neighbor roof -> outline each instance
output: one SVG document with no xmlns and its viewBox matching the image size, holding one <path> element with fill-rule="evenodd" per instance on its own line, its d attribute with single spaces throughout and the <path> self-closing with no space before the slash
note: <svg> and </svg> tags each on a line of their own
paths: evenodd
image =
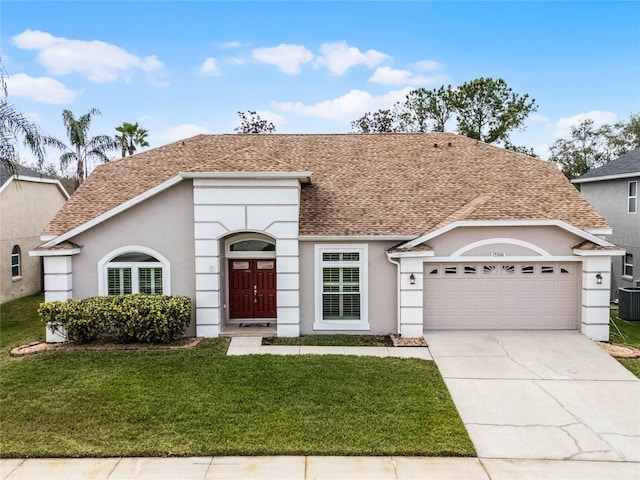
<svg viewBox="0 0 640 480">
<path fill-rule="evenodd" d="M 33 169 L 26 167 L 22 166 L 18 166 L 18 176 L 24 176 L 38 178 L 46 178 L 48 177 L 43 177 L 40 173 Z M 3 185 L 13 176 L 4 164 L 0 164 L 0 186 Z"/>
<path fill-rule="evenodd" d="M 605 177 L 623 178 L 629 176 L 640 175 L 640 147 L 620 157 L 611 161 L 600 167 L 590 171 L 583 175 L 573 180 L 574 183 L 581 183 L 591 181 L 608 180 Z"/>
<path fill-rule="evenodd" d="M 483 143 L 470 138 L 448 133 L 420 134 L 240 135 L 201 135 L 98 166 L 43 232 L 48 235 L 59 235 L 70 231 L 176 176 L 181 172 L 312 172 L 311 184 L 302 185 L 299 233 L 305 235 L 419 235 L 430 231 L 451 220 L 559 219 L 582 229 L 609 227 L 605 221 L 586 201 L 554 164 Z"/>
</svg>

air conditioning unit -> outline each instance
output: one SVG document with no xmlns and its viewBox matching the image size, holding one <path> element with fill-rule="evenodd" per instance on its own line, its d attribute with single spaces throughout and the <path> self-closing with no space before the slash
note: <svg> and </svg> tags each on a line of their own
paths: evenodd
<svg viewBox="0 0 640 480">
<path fill-rule="evenodd" d="M 640 288 L 618 288 L 619 296 L 619 318 L 623 320 L 632 321 L 640 321 Z"/>
</svg>

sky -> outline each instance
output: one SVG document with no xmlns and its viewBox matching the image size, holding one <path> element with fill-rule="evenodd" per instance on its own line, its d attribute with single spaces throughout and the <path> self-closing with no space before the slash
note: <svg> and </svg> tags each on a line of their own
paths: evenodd
<svg viewBox="0 0 640 480">
<path fill-rule="evenodd" d="M 412 89 L 456 85 L 481 77 L 502 78 L 517 93 L 533 97 L 539 109 L 526 120 L 525 130 L 512 133 L 512 143 L 533 148 L 542 158 L 548 158 L 548 147 L 559 138 L 569 136 L 571 125 L 590 117 L 597 125 L 628 119 L 630 114 L 640 112 L 640 2 L 442 1 L 313 2 L 183 1 L 1 1 L 0 6 L 0 53 L 8 75 L 9 101 L 38 124 L 44 133 L 65 139 L 61 110 L 70 109 L 77 117 L 96 107 L 103 114 L 95 119 L 90 133 L 116 135 L 115 128 L 125 122 L 137 122 L 148 131 L 151 148 L 202 133 L 233 133 L 239 122 L 238 111 L 253 110 L 276 125 L 276 133 L 352 133 L 351 122 L 368 112 L 391 107 Z M 48 151 L 48 161 L 55 163 L 60 152 Z"/>
</svg>

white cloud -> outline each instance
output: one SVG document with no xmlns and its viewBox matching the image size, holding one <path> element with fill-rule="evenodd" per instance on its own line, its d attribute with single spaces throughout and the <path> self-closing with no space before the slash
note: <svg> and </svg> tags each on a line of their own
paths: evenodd
<svg viewBox="0 0 640 480">
<path fill-rule="evenodd" d="M 302 45 L 285 44 L 281 44 L 276 47 L 262 47 L 253 50 L 252 55 L 255 60 L 272 65 L 276 66 L 285 73 L 292 75 L 296 75 L 300 73 L 301 69 L 301 65 L 310 62 L 313 58 L 313 54 Z"/>
<path fill-rule="evenodd" d="M 407 70 L 396 69 L 386 66 L 377 68 L 373 75 L 369 79 L 370 82 L 388 85 L 418 85 L 441 84 L 449 77 L 443 74 L 431 76 L 415 75 L 411 72 Z"/>
<path fill-rule="evenodd" d="M 201 66 L 200 71 L 202 74 L 212 76 L 220 76 L 220 70 L 216 59 L 212 57 L 207 57 Z"/>
<path fill-rule="evenodd" d="M 225 57 L 224 60 L 225 62 L 236 65 L 242 65 L 246 63 L 246 61 L 244 58 L 240 57 Z"/>
<path fill-rule="evenodd" d="M 25 74 L 21 73 L 6 78 L 8 93 L 12 96 L 27 97 L 37 102 L 51 104 L 67 104 L 73 102 L 79 93 L 68 88 L 62 83 L 50 77 L 31 77 Z"/>
<path fill-rule="evenodd" d="M 341 123 L 347 123 L 358 118 L 368 111 L 374 111 L 379 109 L 390 108 L 397 102 L 404 99 L 411 88 L 409 87 L 403 89 L 391 91 L 384 95 L 378 96 L 373 96 L 369 93 L 362 90 L 354 89 L 343 95 L 337 98 L 310 105 L 306 105 L 301 102 L 272 102 L 273 106 L 283 111 L 292 112 L 305 117 L 313 117 L 331 120 Z"/>
<path fill-rule="evenodd" d="M 549 122 L 549 117 L 540 114 L 534 113 L 532 113 L 529 117 L 530 120 L 534 122 L 541 123 L 545 123 Z"/>
<path fill-rule="evenodd" d="M 237 41 L 227 41 L 229 42 L 224 42 L 220 43 L 219 47 L 222 49 L 227 49 L 238 48 L 244 45 L 241 42 Z"/>
<path fill-rule="evenodd" d="M 433 71 L 441 69 L 442 65 L 438 62 L 430 60 L 421 61 L 411 64 L 410 66 L 415 69 L 421 71 Z"/>
<path fill-rule="evenodd" d="M 340 76 L 345 74 L 351 67 L 362 64 L 372 68 L 376 66 L 382 62 L 391 58 L 386 54 L 371 49 L 363 53 L 357 48 L 349 45 L 344 41 L 329 43 L 322 44 L 319 50 L 321 55 L 316 59 L 316 66 L 325 66 L 335 75 Z"/>
<path fill-rule="evenodd" d="M 165 128 L 156 137 L 161 143 L 168 143 L 184 139 L 201 134 L 208 134 L 212 132 L 206 127 L 194 124 L 183 124 Z"/>
<path fill-rule="evenodd" d="M 592 119 L 596 128 L 606 124 L 615 122 L 617 118 L 613 112 L 599 111 L 595 110 L 575 115 L 571 117 L 563 117 L 555 124 L 554 128 L 553 135 L 557 137 L 565 137 L 571 135 L 571 127 L 576 125 L 585 120 Z"/>
<path fill-rule="evenodd" d="M 12 38 L 12 43 L 19 48 L 38 51 L 37 60 L 47 69 L 50 74 L 57 75 L 66 75 L 74 72 L 86 75 L 89 80 L 95 82 L 114 82 L 134 70 L 138 70 L 148 73 L 157 72 L 162 69 L 164 65 L 156 56 L 138 57 L 115 45 L 99 41 L 74 40 L 62 37 L 55 37 L 48 33 L 35 30 L 26 30 Z"/>
<path fill-rule="evenodd" d="M 542 159 L 548 159 L 550 155 L 549 154 L 549 145 L 547 144 L 539 144 L 535 146 L 534 145 L 533 149 L 536 154 Z"/>
</svg>

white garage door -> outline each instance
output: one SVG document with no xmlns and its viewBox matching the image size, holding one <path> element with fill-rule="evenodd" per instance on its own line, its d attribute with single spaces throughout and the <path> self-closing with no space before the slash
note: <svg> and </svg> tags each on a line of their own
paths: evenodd
<svg viewBox="0 0 640 480">
<path fill-rule="evenodd" d="M 578 299 L 579 263 L 493 263 L 473 264 L 462 263 L 458 264 L 425 264 L 424 281 L 424 326 L 426 330 L 433 329 L 575 329 L 578 325 L 577 319 L 580 306 Z"/>
</svg>

